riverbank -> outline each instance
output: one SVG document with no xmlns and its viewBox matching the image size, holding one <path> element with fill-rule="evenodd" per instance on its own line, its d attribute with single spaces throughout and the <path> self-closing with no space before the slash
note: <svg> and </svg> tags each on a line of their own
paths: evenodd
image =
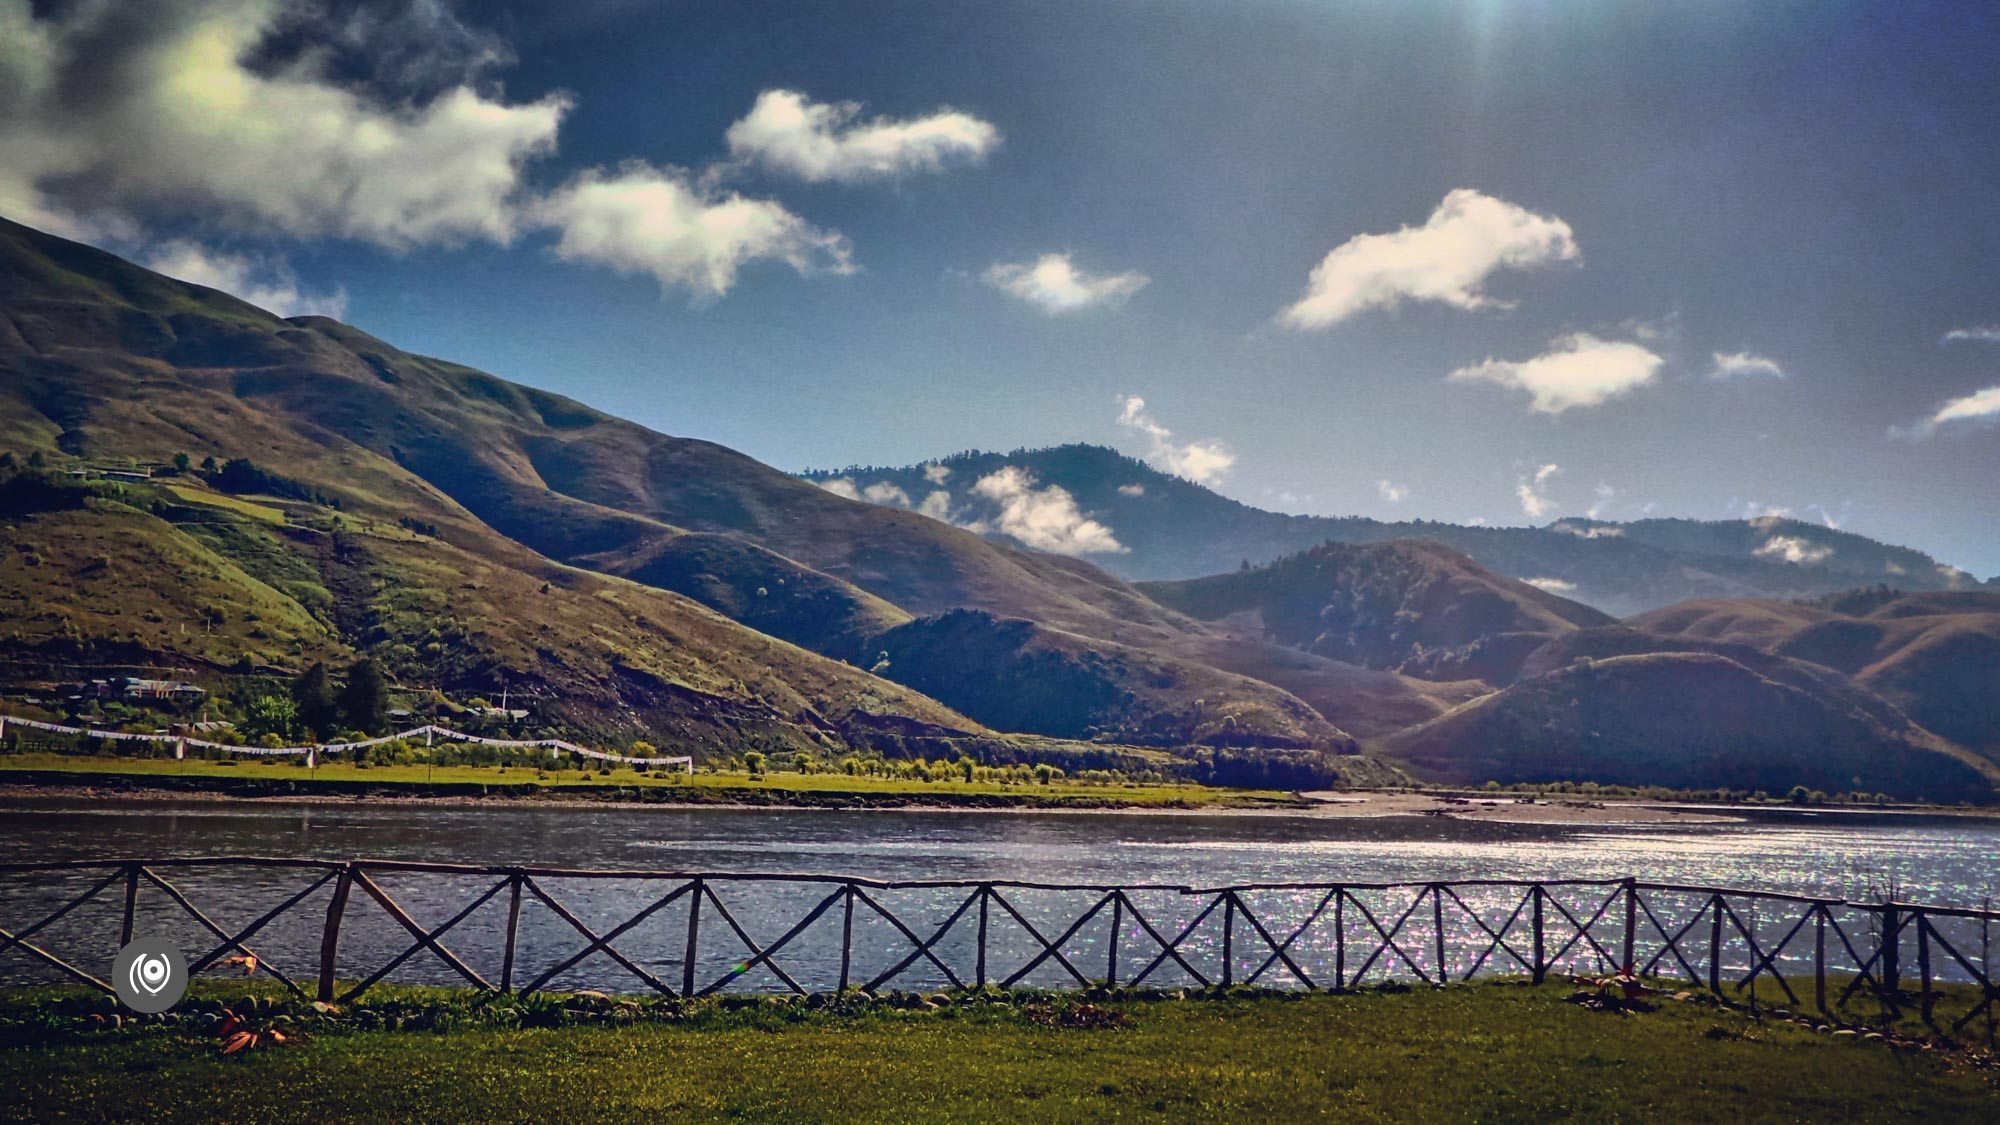
<svg viewBox="0 0 2000 1125">
<path fill-rule="evenodd" d="M 348 1119 L 607 1120 L 655 1117 L 805 1121 L 870 1119 L 1051 1120 L 1118 1118 L 1285 1120 L 1332 1115 L 1349 1120 L 1792 1120 L 1992 1120 L 2000 1109 L 1990 1054 L 1903 1049 L 1694 1001 L 1661 1000 L 1653 1011 L 1619 1016 L 1566 1002 L 1572 986 L 1496 983 L 1451 988 L 1167 1001 L 1128 998 L 923 999 L 816 1009 L 795 1001 L 752 999 L 654 1019 L 614 998 L 495 1001 L 519 1012 L 512 1027 L 465 1015 L 441 1021 L 417 1001 L 387 1009 L 406 1030 L 328 1029 L 224 1056 L 216 1030 L 145 1028 L 88 1032 L 0 1050 L 0 1114 L 10 1119 L 280 1120 L 305 1116 Z M 252 1013 L 252 1030 L 274 1026 Z"/>
<path fill-rule="evenodd" d="M 567 801 L 669 807 L 731 806 L 854 809 L 877 808 L 1022 809 L 1300 810 L 1313 806 L 1298 796 L 1273 790 L 1224 789 L 1187 784 L 1087 783 L 1055 778 L 1045 784 L 911 780 L 835 774 L 709 772 L 648 774 L 623 769 L 609 773 L 466 766 L 361 766 L 331 761 L 311 770 L 290 763 L 226 760 L 186 760 L 23 754 L 0 759 L 0 797 L 112 795 L 135 800 L 209 798 L 296 802 L 467 804 L 494 801 Z"/>
</svg>

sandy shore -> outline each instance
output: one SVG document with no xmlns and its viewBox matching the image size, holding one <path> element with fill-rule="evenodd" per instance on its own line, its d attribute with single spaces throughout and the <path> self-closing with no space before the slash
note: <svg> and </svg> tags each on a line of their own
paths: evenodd
<svg viewBox="0 0 2000 1125">
<path fill-rule="evenodd" d="M 1303 794 L 1317 803 L 1309 815 L 1360 818 L 1404 816 L 1432 816 L 1460 820 L 1549 825 L 1692 825 L 1742 822 L 1741 817 L 1710 811 L 1692 811 L 1668 806 L 1580 799 L 1451 797 L 1406 793 L 1359 793 L 1324 791 Z"/>
</svg>

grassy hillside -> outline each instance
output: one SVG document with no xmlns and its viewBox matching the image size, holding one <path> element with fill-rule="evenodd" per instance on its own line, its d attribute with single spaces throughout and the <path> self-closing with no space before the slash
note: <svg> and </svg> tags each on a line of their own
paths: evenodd
<svg viewBox="0 0 2000 1125">
<path fill-rule="evenodd" d="M 1296 746 L 1302 731 L 1289 717 L 1261 731 L 1262 718 L 1312 711 L 1297 701 L 1268 706 L 1280 690 L 1180 662 L 1160 646 L 1200 629 L 1084 563 L 1012 550 L 914 514 L 847 501 L 712 443 L 673 438 L 459 365 L 419 356 L 324 318 L 277 319 L 215 292 L 166 280 L 88 248 L 7 224 L 0 227 L 0 367 L 9 373 L 0 407 L 19 458 L 38 453 L 64 466 L 248 459 L 282 496 L 222 497 L 216 474 L 184 474 L 152 500 L 203 514 L 181 520 L 175 550 L 235 548 L 239 568 L 264 585 L 290 583 L 296 598 L 255 610 L 268 635 L 208 632 L 208 647 L 179 639 L 196 593 L 213 603 L 228 597 L 179 583 L 131 586 L 111 605 L 159 618 L 154 657 L 293 669 L 313 655 L 298 631 L 317 620 L 333 650 L 380 653 L 396 675 L 427 684 L 495 689 L 501 680 L 573 701 L 576 715 L 609 722 L 635 706 L 654 723 L 696 712 L 727 728 L 747 700 L 808 736 L 840 715 L 881 713 L 960 729 L 980 725 L 882 680 L 769 640 L 789 640 L 839 660 L 857 660 L 871 639 L 919 614 L 965 606 L 1026 616 L 1072 633 L 1080 646 L 1144 647 L 1179 679 L 1209 683 L 1208 704 L 1236 712 L 1247 741 Z M 1179 699 L 1147 734 L 1157 744 L 1185 724 Z M 300 526 L 346 526 L 343 550 L 327 550 Z M 104 647 L 110 625 L 81 611 L 68 619 Z M 568 562 L 673 592 L 655 593 L 563 565 Z M 264 528 L 275 509 L 291 523 Z"/>
<path fill-rule="evenodd" d="M 1915 593 L 1876 588 L 1812 603 L 1726 602 L 1673 607 L 1633 619 L 1633 625 L 1670 636 L 1725 636 L 1770 652 L 1835 669 L 1890 701 L 1932 731 L 2000 760 L 2000 594 L 1970 591 Z"/>
<path fill-rule="evenodd" d="M 1781 793 L 1795 784 L 1832 793 L 1859 790 L 1934 801 L 1991 800 L 1996 770 L 1951 751 L 1919 731 L 1895 729 L 1836 693 L 1808 691 L 1768 678 L 1723 655 L 1669 652 L 1585 660 L 1520 682 L 1383 741 L 1380 747 L 1421 774 L 1457 782 L 1586 781 L 1637 786 L 1718 786 Z"/>
<path fill-rule="evenodd" d="M 983 611 L 960 610 L 915 621 L 877 637 L 884 675 L 966 711 L 989 715 L 1002 728 L 1073 738 L 1105 738 L 1114 742 L 1260 746 L 1354 750 L 1354 741 L 1299 699 L 1272 685 L 1193 664 L 1174 664 L 1138 650 L 1084 640 L 1023 619 L 997 618 Z"/>
<path fill-rule="evenodd" d="M 1372 542 L 1406 526 L 1370 523 L 1313 521 L 1278 516 L 1304 553 L 1239 573 L 1231 534 L 1275 525 L 1255 511 L 1088 446 L 1037 454 L 1036 471 L 1131 536 L 1133 560 L 1167 540 L 1232 553 L 1219 577 L 1135 587 L 1086 561 L 1022 550 L 907 509 L 852 501 L 712 443 L 654 432 L 555 395 L 402 349 L 326 318 L 279 319 L 220 293 L 160 277 L 104 253 L 0 221 L 0 487 L 0 669 L 16 684 L 95 675 L 115 666 L 175 670 L 225 689 L 368 656 L 402 692 L 512 693 L 553 725 L 702 752 L 975 745 L 995 759 L 1106 752 L 1092 740 L 1170 749 L 1198 772 L 1240 776 L 1247 756 L 1291 764 L 1390 739 L 1442 778 L 1477 773 L 1497 749 L 1467 717 L 1568 708 L 1520 749 L 1531 762 L 1561 740 L 1591 739 L 1603 756 L 1563 766 L 1613 780 L 1664 754 L 1693 764 L 1655 770 L 1658 784 L 1735 784 L 1678 774 L 1712 766 L 1730 777 L 1825 776 L 1793 738 L 1828 742 L 1843 766 L 1907 760 L 1936 795 L 1965 788 L 1941 733 L 1968 743 L 1991 738 L 1992 616 L 1968 601 L 1849 604 L 1785 611 L 1807 628 L 1778 628 L 1779 610 L 1725 610 L 1718 639 L 1758 618 L 1754 657 L 1678 642 L 1614 653 L 1560 645 L 1609 621 L 1589 607 L 1496 573 L 1613 583 L 1652 597 L 1665 579 L 1724 594 L 1815 582 L 1871 550 L 1864 541 L 1795 526 L 1563 525 L 1541 529 L 1419 528 L 1434 543 Z M 1708 679 L 1777 709 L 1702 703 L 1680 742 L 1649 737 L 1645 724 L 1677 720 Z M 968 454 L 920 478 L 962 499 L 993 460 Z M 1782 534 L 1828 552 L 1805 564 L 1758 557 L 1752 537 Z M 1583 660 L 1668 658 L 1664 672 L 1593 678 Z M 1532 665 L 1537 686 L 1485 697 Z M 1608 715 L 1604 729 L 1576 726 L 1581 712 Z"/>
<path fill-rule="evenodd" d="M 1390 668 L 1435 678 L 1510 680 L 1513 664 L 1545 639 L 1585 626 L 1607 624 L 1612 619 L 1593 609 L 1486 571 L 1463 556 L 1433 543 L 1399 542 L 1358 546 L 1329 543 L 1262 567 L 1182 582 L 1140 584 L 1148 596 L 1206 622 L 1229 619 L 1241 630 L 1321 656 L 1374 668 Z"/>
</svg>

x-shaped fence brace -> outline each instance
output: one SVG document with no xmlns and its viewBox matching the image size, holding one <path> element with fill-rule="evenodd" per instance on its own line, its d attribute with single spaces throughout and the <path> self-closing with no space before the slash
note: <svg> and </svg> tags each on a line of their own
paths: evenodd
<svg viewBox="0 0 2000 1125">
<path fill-rule="evenodd" d="M 1423 983 L 1441 985 L 1514 966 L 1538 981 L 1572 954 L 1645 977 L 1682 975 L 1697 988 L 1754 992 L 1758 977 L 1768 977 L 1796 1007 L 1799 963 L 1811 967 L 1815 1005 L 1828 1011 L 1829 973 L 1850 973 L 1836 1007 L 1866 991 L 1891 1015 L 1903 1010 L 1904 945 L 1916 945 L 1922 1017 L 1933 1021 L 1940 963 L 1978 987 L 1978 1002 L 1949 1026 L 1953 1034 L 1984 1014 L 1990 1025 L 1999 995 L 1983 947 L 1977 961 L 1937 927 L 1939 918 L 1977 922 L 1983 936 L 2000 912 L 1640 882 L 1472 880 L 1413 884 L 1258 884 L 1210 888 L 1154 885 L 1092 886 L 1016 881 L 886 881 L 835 876 L 592 871 L 375 861 L 335 862 L 245 858 L 94 861 L 78 864 L 0 864 L 0 887 L 82 871 L 89 885 L 18 930 L 0 924 L 0 955 L 16 950 L 78 982 L 111 993 L 112 985 L 34 939 L 122 882 L 119 944 L 131 941 L 141 892 L 161 895 L 218 943 L 188 963 L 197 974 L 228 958 L 266 974 L 296 996 L 352 1001 L 425 952 L 477 990 L 521 994 L 540 992 L 590 958 L 601 955 L 659 995 L 682 997 L 713 995 L 761 968 L 796 995 L 813 991 L 780 962 L 814 926 L 838 909 L 840 936 L 838 990 L 853 988 L 856 915 L 885 922 L 904 950 L 857 987 L 874 992 L 921 966 L 955 987 L 1015 987 L 1051 963 L 1076 985 L 1143 986 L 1172 965 L 1199 985 L 1257 985 L 1278 973 L 1306 989 L 1354 987 L 1378 969 L 1392 977 L 1400 965 Z M 299 870 L 309 881 L 233 931 L 216 921 L 161 871 L 247 867 Z M 315 993 L 250 946 L 250 940 L 329 886 Z M 406 933 L 410 943 L 341 990 L 336 989 L 342 928 L 357 890 Z M 760 944 L 716 888 L 825 887 L 800 917 L 768 944 Z M 442 922 L 426 927 L 374 877 L 386 873 L 494 880 Z M 552 880 L 637 880 L 649 885 L 640 908 L 600 933 L 549 888 Z M 615 944 L 677 902 L 687 911 L 678 982 L 662 978 Z M 524 900 L 537 902 L 583 942 L 519 986 L 515 981 Z M 506 922 L 497 984 L 444 942 L 458 926 L 504 895 Z M 884 900 L 884 892 L 964 892 L 941 922 L 911 924 Z M 709 980 L 700 973 L 704 913 L 712 913 L 746 956 Z M 1065 925 L 1052 930 L 1036 923 L 1018 896 L 1031 891 L 1087 896 Z M 1189 920 L 1164 930 L 1135 898 L 1143 892 L 1189 902 Z M 992 966 L 994 928 L 1010 926 L 1029 950 L 1009 971 Z M 1252 905 L 1255 896 L 1278 891 L 1294 896 L 1285 909 L 1313 903 L 1296 924 L 1274 928 L 1273 907 Z M 1071 943 L 1109 913 L 1104 957 L 1080 964 Z M 969 973 L 940 953 L 948 938 L 971 927 L 973 967 Z M 1315 979 L 1303 951 L 1332 954 L 1332 980 Z M 1771 906 L 1779 937 L 1765 938 L 1756 911 Z M 1474 890 L 1502 894 L 1498 924 L 1494 906 L 1467 900 Z M 1332 945 L 1308 937 L 1331 914 Z M 1785 958 L 1811 932 L 1811 951 L 1790 954 L 1791 979 Z M 1246 975 L 1238 972 L 1239 952 L 1255 965 Z M 1724 965 L 1738 945 L 1745 965 Z M 1874 932 L 1852 932 L 1857 917 Z"/>
</svg>

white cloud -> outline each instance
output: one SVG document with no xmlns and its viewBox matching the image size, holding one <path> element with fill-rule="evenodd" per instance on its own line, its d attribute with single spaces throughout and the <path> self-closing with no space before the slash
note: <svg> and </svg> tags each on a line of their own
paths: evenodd
<svg viewBox="0 0 2000 1125">
<path fill-rule="evenodd" d="M 862 498 L 877 505 L 890 505 L 907 508 L 912 506 L 910 498 L 906 491 L 892 482 L 882 481 L 869 485 L 861 491 Z"/>
<path fill-rule="evenodd" d="M 1834 530 L 1839 530 L 1844 522 L 1845 514 L 1849 505 L 1843 504 L 1842 515 L 1838 517 L 1824 506 L 1816 503 L 1806 505 L 1806 510 L 1810 512 L 1818 512 L 1824 525 L 1828 528 Z"/>
<path fill-rule="evenodd" d="M 1155 421 L 1147 411 L 1145 400 L 1136 394 L 1122 397 L 1119 424 L 1145 435 L 1150 447 L 1146 460 L 1156 468 L 1200 484 L 1206 484 L 1218 479 L 1234 465 L 1235 455 L 1219 440 L 1207 439 L 1181 443 L 1173 442 L 1173 432 Z"/>
<path fill-rule="evenodd" d="M 1525 583 L 1551 593 L 1561 595 L 1566 595 L 1574 592 L 1577 588 L 1575 583 L 1562 579 L 1550 577 L 1524 578 Z"/>
<path fill-rule="evenodd" d="M 1565 519 L 1558 521 L 1550 525 L 1550 530 L 1588 540 L 1618 538 L 1624 538 L 1625 532 L 1622 527 L 1594 525 Z"/>
<path fill-rule="evenodd" d="M 1407 486 L 1395 484 L 1385 478 L 1376 482 L 1377 491 L 1383 499 L 1392 504 L 1399 504 L 1409 496 L 1409 490 Z"/>
<path fill-rule="evenodd" d="M 1709 374 L 1712 379 L 1724 379 L 1742 376 L 1761 376 L 1783 379 L 1788 376 L 1777 361 L 1747 352 L 1728 353 L 1716 352 L 1713 356 L 1713 367 Z"/>
<path fill-rule="evenodd" d="M 1516 492 L 1525 514 L 1531 518 L 1540 518 L 1557 509 L 1557 505 L 1546 496 L 1545 489 L 1549 480 L 1561 472 L 1558 465 L 1551 463 L 1539 466 L 1531 476 L 1524 476 L 1518 480 Z"/>
<path fill-rule="evenodd" d="M 1453 381 L 1488 381 L 1531 393 L 1533 410 L 1554 415 L 1575 407 L 1595 406 L 1654 380 L 1664 362 L 1659 355 L 1636 343 L 1603 340 L 1581 331 L 1557 338 L 1546 353 L 1518 363 L 1492 359 L 1453 371 L 1448 378 Z"/>
<path fill-rule="evenodd" d="M 928 482 L 934 485 L 943 485 L 951 475 L 951 468 L 942 464 L 933 463 L 923 466 L 923 475 Z"/>
<path fill-rule="evenodd" d="M 1017 466 L 1007 466 L 978 480 L 973 491 L 999 506 L 996 529 L 1031 548 L 1064 555 L 1121 553 L 1125 551 L 1108 527 L 1083 515 L 1069 491 L 1057 486 L 1036 487 L 1035 477 Z"/>
<path fill-rule="evenodd" d="M 947 490 L 937 489 L 928 493 L 922 502 L 917 505 L 915 510 L 928 517 L 943 522 L 950 522 L 951 498 Z"/>
<path fill-rule="evenodd" d="M 1606 482 L 1600 481 L 1593 490 L 1595 499 L 1592 505 L 1586 512 L 1587 518 L 1594 520 L 1601 518 L 1617 494 L 1616 490 L 1610 486 Z"/>
<path fill-rule="evenodd" d="M 149 268 L 180 280 L 224 291 L 280 316 L 321 315 L 338 319 L 345 315 L 346 295 L 343 289 L 332 294 L 302 293 L 297 279 L 282 261 L 254 259 L 246 255 L 212 251 L 190 240 L 174 240 L 154 248 L 144 262 Z"/>
<path fill-rule="evenodd" d="M 1358 235 L 1333 250 L 1312 270 L 1305 295 L 1278 315 L 1281 324 L 1298 329 L 1322 329 L 1369 308 L 1393 308 L 1405 301 L 1429 301 L 1466 309 L 1509 305 L 1484 294 L 1484 283 L 1500 269 L 1524 269 L 1577 258 L 1578 250 L 1569 225 L 1557 217 L 1540 215 L 1471 189 L 1457 189 L 1448 194 L 1421 227 L 1405 227 L 1392 233 Z"/>
<path fill-rule="evenodd" d="M 1961 342 L 2000 343 L 2000 325 L 1980 325 L 1963 328 L 1952 329 L 1943 336 L 1943 342 Z"/>
<path fill-rule="evenodd" d="M 459 60 L 461 81 L 436 91 L 364 90 L 334 75 L 332 46 L 323 44 L 276 59 L 257 54 L 299 9 L 285 0 L 158 0 L 145 4 L 70 3 L 38 15 L 28 0 L 0 0 L 0 152 L 0 212 L 74 233 L 132 229 L 134 215 L 162 208 L 199 214 L 209 224 L 243 231 L 354 238 L 392 247 L 512 236 L 524 164 L 551 151 L 570 100 L 558 93 L 529 102 L 509 102 L 471 73 L 493 57 L 474 53 Z"/>
<path fill-rule="evenodd" d="M 1134 482 L 1119 486 L 1117 490 L 1120 495 L 1133 498 L 1142 497 L 1147 493 L 1144 484 Z"/>
<path fill-rule="evenodd" d="M 725 140 L 734 159 L 812 182 L 853 182 L 937 171 L 954 162 L 976 163 L 1000 145 L 1000 132 L 990 123 L 966 113 L 946 109 L 921 117 L 901 120 L 882 117 L 861 121 L 858 102 L 816 103 L 796 91 L 776 89 L 761 92 L 749 113 L 728 128 Z"/>
<path fill-rule="evenodd" d="M 1134 271 L 1115 274 L 1090 274 L 1075 267 L 1068 253 L 1047 253 L 1030 263 L 995 263 L 982 274 L 986 283 L 1047 313 L 1058 314 L 1119 305 L 1150 281 L 1144 274 Z"/>
<path fill-rule="evenodd" d="M 842 235 L 817 229 L 775 202 L 710 191 L 675 171 L 632 162 L 611 173 L 598 169 L 583 173 L 534 207 L 534 221 L 560 231 L 554 252 L 564 260 L 593 262 L 625 273 L 651 273 L 664 289 L 683 288 L 700 297 L 719 297 L 734 285 L 739 268 L 752 261 L 770 259 L 784 262 L 799 272 L 852 272 L 849 247 Z"/>
<path fill-rule="evenodd" d="M 862 499 L 861 495 L 854 481 L 848 477 L 840 477 L 817 482 L 818 486 L 824 490 L 839 496 L 858 501 Z"/>
<path fill-rule="evenodd" d="M 1773 536 L 1753 552 L 1759 558 L 1781 560 L 1789 563 L 1809 565 L 1823 561 L 1834 553 L 1832 548 L 1814 543 L 1798 536 Z"/>
<path fill-rule="evenodd" d="M 1960 423 L 1992 423 L 2000 420 L 2000 386 L 1994 386 L 1955 398 L 1947 402 L 1931 415 L 1910 427 L 1895 427 L 1890 430 L 1892 436 L 1915 438 L 1928 437 L 1944 426 Z"/>
</svg>

